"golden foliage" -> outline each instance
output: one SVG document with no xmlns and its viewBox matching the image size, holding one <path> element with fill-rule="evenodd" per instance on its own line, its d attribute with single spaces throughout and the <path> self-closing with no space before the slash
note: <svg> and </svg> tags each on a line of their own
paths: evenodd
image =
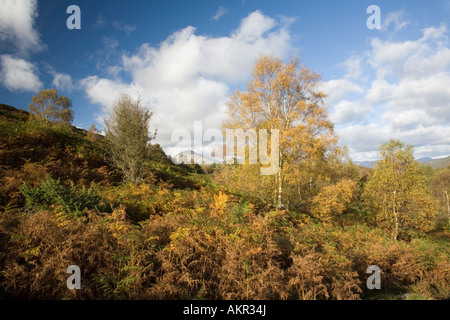
<svg viewBox="0 0 450 320">
<path fill-rule="evenodd" d="M 345 179 L 337 183 L 325 187 L 312 199 L 311 210 L 311 215 L 324 222 L 330 222 L 335 217 L 341 215 L 346 212 L 351 201 L 355 199 L 357 188 L 356 184 L 353 180 Z"/>
<path fill-rule="evenodd" d="M 280 207 L 287 204 L 285 190 L 294 185 L 303 178 L 304 164 L 310 160 L 322 158 L 326 152 L 336 141 L 333 131 L 333 124 L 328 120 L 326 109 L 322 107 L 324 94 L 320 89 L 320 76 L 300 63 L 299 59 L 295 58 L 286 64 L 280 59 L 275 57 L 263 56 L 256 63 L 252 73 L 252 79 L 247 85 L 247 92 L 236 91 L 227 103 L 229 118 L 224 125 L 224 129 L 232 128 L 245 130 L 250 129 L 279 129 L 279 167 L 278 174 L 262 181 L 270 186 L 272 190 L 266 197 L 266 202 L 273 202 Z M 247 185 L 251 188 L 251 176 L 241 176 L 242 182 L 250 181 Z"/>
<path fill-rule="evenodd" d="M 385 161 L 381 161 L 366 185 L 355 173 L 355 167 L 345 159 L 345 150 L 335 149 L 332 128 L 321 105 L 323 94 L 318 89 L 319 77 L 295 61 L 284 64 L 278 59 L 264 57 L 256 66 L 247 92 L 237 92 L 230 102 L 231 113 L 235 115 L 232 125 L 282 129 L 283 170 L 278 177 L 258 175 L 259 165 L 216 166 L 214 184 L 205 176 L 167 162 L 157 163 L 147 159 L 143 168 L 146 177 L 138 184 L 120 182 L 118 174 L 104 160 L 106 153 L 102 139 L 89 138 L 65 126 L 48 126 L 33 120 L 29 121 L 23 113 L 16 112 L 5 118 L 5 107 L 0 106 L 0 298 L 19 299 L 356 299 L 376 298 L 380 293 L 398 298 L 400 294 L 411 293 L 433 299 L 448 299 L 450 295 L 450 249 L 447 231 L 423 233 L 429 229 L 435 203 L 447 210 L 448 200 L 442 197 L 448 190 L 447 172 L 426 175 L 414 163 L 409 149 L 395 143 L 384 149 Z M 374 264 L 382 269 L 382 290 L 370 291 L 365 285 L 367 267 Z M 66 268 L 74 264 L 81 268 L 81 290 L 68 290 Z M 393 217 L 390 212 L 397 214 L 401 229 L 410 232 L 394 241 L 391 235 Z M 26 194 L 35 196 L 35 205 L 25 206 Z M 276 208 L 281 184 L 284 206 Z M 54 179 L 45 189 L 43 179 L 48 175 Z M 359 191 L 364 191 L 365 208 L 361 207 Z M 71 215 L 70 206 L 75 207 L 81 214 Z"/>
</svg>

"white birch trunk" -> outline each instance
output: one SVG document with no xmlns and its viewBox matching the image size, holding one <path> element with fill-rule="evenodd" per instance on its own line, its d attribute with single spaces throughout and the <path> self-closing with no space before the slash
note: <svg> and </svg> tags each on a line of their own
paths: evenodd
<svg viewBox="0 0 450 320">
<path fill-rule="evenodd" d="M 398 234 L 399 225 L 398 220 L 398 212 L 397 214 L 395 205 L 396 199 L 396 191 L 394 191 L 393 206 L 393 211 L 395 222 L 394 240 L 397 240 Z"/>
<path fill-rule="evenodd" d="M 448 216 L 448 222 L 450 225 L 450 206 L 448 193 L 445 189 L 444 193 L 446 197 L 447 204 Z"/>
</svg>

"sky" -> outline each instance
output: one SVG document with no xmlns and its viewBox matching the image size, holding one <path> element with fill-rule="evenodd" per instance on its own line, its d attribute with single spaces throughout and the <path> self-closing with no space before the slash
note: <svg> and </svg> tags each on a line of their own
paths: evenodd
<svg viewBox="0 0 450 320">
<path fill-rule="evenodd" d="M 416 158 L 450 156 L 450 0 L 382 0 L 313 1 L 257 0 L 187 0 L 181 1 L 107 0 L 0 0 L 0 102 L 27 110 L 33 96 L 43 89 L 54 88 L 71 99 L 74 112 L 74 125 L 87 129 L 93 124 L 101 131 L 104 127 L 104 121 L 115 99 L 123 92 L 138 98 L 153 111 L 152 126 L 158 133 L 156 140 L 169 154 L 175 154 L 177 141 L 171 139 L 172 133 L 179 128 L 193 132 L 195 122 L 201 121 L 204 129 L 220 129 L 225 118 L 227 100 L 236 89 L 244 90 L 256 60 L 262 55 L 273 55 L 287 61 L 296 55 L 310 69 L 321 75 L 323 91 L 328 95 L 324 103 L 341 145 L 348 146 L 353 161 L 372 161 L 377 159 L 379 146 L 392 138 L 414 146 Z M 369 29 L 366 22 L 373 14 L 366 9 L 372 4 L 380 7 L 380 29 Z M 80 7 L 80 29 L 68 29 L 67 22 L 73 13 L 66 10 L 71 4 Z"/>
</svg>

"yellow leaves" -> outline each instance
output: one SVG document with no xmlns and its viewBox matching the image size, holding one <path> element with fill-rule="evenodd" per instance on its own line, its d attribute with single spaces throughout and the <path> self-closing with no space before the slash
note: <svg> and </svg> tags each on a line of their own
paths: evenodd
<svg viewBox="0 0 450 320">
<path fill-rule="evenodd" d="M 256 181 L 257 177 L 246 176 L 241 183 L 243 187 L 238 188 L 257 195 L 261 189 L 264 196 L 260 197 L 268 202 L 273 202 L 273 192 L 278 193 L 280 204 L 285 201 L 285 195 L 300 182 L 300 178 L 288 181 L 284 178 L 290 174 L 284 167 L 290 163 L 298 165 L 299 171 L 307 160 L 323 158 L 324 152 L 337 141 L 333 131 L 333 125 L 327 117 L 327 111 L 322 106 L 325 95 L 320 89 L 320 76 L 300 63 L 297 57 L 286 63 L 277 57 L 263 56 L 256 63 L 252 73 L 252 80 L 248 83 L 246 92 L 236 91 L 227 103 L 229 120 L 224 124 L 224 128 L 235 129 L 279 129 L 279 153 L 280 157 L 279 172 L 281 172 L 279 184 L 270 179 Z M 252 190 L 256 184 L 258 190 Z M 259 171 L 253 174 L 259 176 Z"/>
<path fill-rule="evenodd" d="M 188 237 L 191 231 L 191 229 L 190 228 L 182 227 L 178 227 L 178 229 L 169 236 L 170 242 L 168 246 L 164 250 L 171 252 L 173 252 L 175 249 L 179 241 L 181 241 L 187 237 Z"/>
<path fill-rule="evenodd" d="M 65 210 L 63 206 L 56 206 L 52 209 L 55 213 L 55 217 L 58 227 L 64 227 L 68 225 L 70 221 L 70 214 Z"/>
<path fill-rule="evenodd" d="M 33 258 L 39 256 L 41 252 L 41 247 L 39 246 L 28 249 L 24 253 L 24 257 L 26 261 L 28 261 Z"/>
<path fill-rule="evenodd" d="M 213 210 L 220 216 L 224 215 L 225 212 L 227 208 L 227 204 L 229 200 L 229 196 L 221 191 L 220 190 L 218 194 L 214 194 L 213 199 Z"/>
<path fill-rule="evenodd" d="M 108 217 L 106 220 L 108 229 L 110 230 L 114 237 L 120 240 L 126 239 L 128 235 L 132 228 L 132 226 L 128 223 L 127 223 L 125 210 L 123 209 L 117 209 L 119 210 L 114 210 Z"/>
<path fill-rule="evenodd" d="M 391 229 L 395 229 L 397 234 L 398 229 L 405 231 L 408 230 L 413 230 L 421 232 L 427 231 L 431 226 L 432 220 L 437 211 L 435 202 L 431 197 L 427 190 L 428 188 L 424 174 L 420 169 L 417 163 L 414 159 L 412 146 L 408 146 L 396 140 L 391 140 L 380 147 L 380 153 L 382 158 L 377 162 L 375 171 L 366 185 L 362 197 L 368 208 L 372 210 L 376 215 L 376 220 L 382 222 Z"/>
<path fill-rule="evenodd" d="M 345 179 L 335 184 L 324 187 L 319 194 L 314 197 L 312 201 L 312 208 L 311 212 L 313 216 L 318 218 L 324 222 L 330 222 L 334 216 L 341 215 L 347 210 L 348 206 L 353 199 L 357 188 L 356 184 L 353 180 Z"/>
<path fill-rule="evenodd" d="M 144 197 L 149 195 L 153 193 L 153 190 L 152 190 L 150 185 L 148 184 L 142 184 L 138 185 L 130 183 L 129 185 L 131 190 L 132 194 L 136 195 L 142 198 L 144 195 Z"/>
<path fill-rule="evenodd" d="M 52 121 L 63 121 L 68 123 L 72 122 L 73 118 L 73 112 L 71 109 L 72 105 L 70 100 L 65 96 L 61 96 L 59 97 L 56 89 L 47 89 L 39 92 L 38 96 L 33 96 L 32 101 L 29 105 L 29 109 L 31 113 L 37 117 L 47 120 Z"/>
<path fill-rule="evenodd" d="M 186 237 L 189 235 L 191 229 L 190 228 L 180 227 L 178 229 L 169 236 L 169 238 L 171 241 L 171 243 L 173 243 L 185 238 Z"/>
</svg>

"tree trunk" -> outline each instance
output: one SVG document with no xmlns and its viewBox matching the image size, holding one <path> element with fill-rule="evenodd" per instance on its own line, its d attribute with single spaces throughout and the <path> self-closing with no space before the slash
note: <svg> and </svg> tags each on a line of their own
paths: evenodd
<svg viewBox="0 0 450 320">
<path fill-rule="evenodd" d="M 445 190 L 444 193 L 446 197 L 447 204 L 448 216 L 448 222 L 450 226 L 450 207 L 449 198 L 447 190 Z"/>
<path fill-rule="evenodd" d="M 277 185 L 275 186 L 276 190 L 277 199 L 276 203 L 276 207 L 279 208 L 283 207 L 282 198 L 283 189 L 282 180 L 283 177 L 282 172 L 283 164 L 281 151 L 279 154 L 279 166 L 277 174 Z"/>
<path fill-rule="evenodd" d="M 273 190 L 273 204 L 276 208 L 277 204 L 277 200 L 278 188 L 277 189 L 279 176 L 278 173 L 275 177 L 275 188 Z"/>
<path fill-rule="evenodd" d="M 398 220 L 398 212 L 397 214 L 395 205 L 396 199 L 396 191 L 394 191 L 393 204 L 393 211 L 395 222 L 394 240 L 397 240 L 398 234 L 399 225 Z"/>
<path fill-rule="evenodd" d="M 297 187 L 297 191 L 299 199 L 300 204 L 302 201 L 302 197 L 300 187 L 300 185 L 298 181 L 296 183 Z"/>
<path fill-rule="evenodd" d="M 280 208 L 282 207 L 282 181 L 281 168 L 280 166 L 278 173 L 278 192 L 277 207 Z"/>
</svg>

